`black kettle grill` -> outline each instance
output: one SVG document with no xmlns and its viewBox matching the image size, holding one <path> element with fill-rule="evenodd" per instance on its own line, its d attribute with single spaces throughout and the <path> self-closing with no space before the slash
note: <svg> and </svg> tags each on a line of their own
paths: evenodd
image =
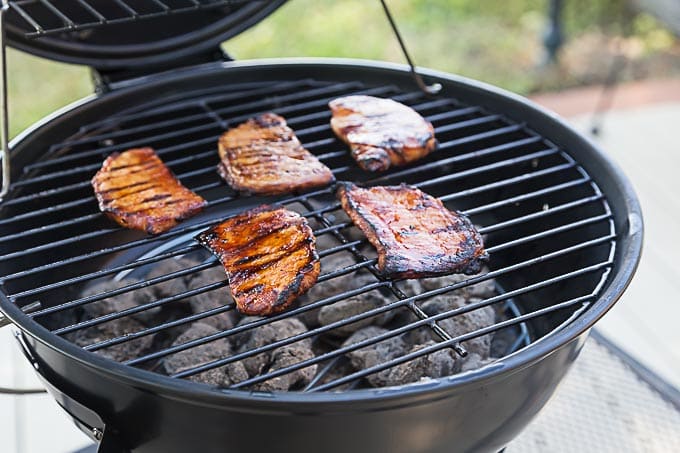
<svg viewBox="0 0 680 453">
<path fill-rule="evenodd" d="M 283 1 L 127 0 L 8 0 L 2 13 L 4 42 L 39 56 L 91 66 L 96 74 L 97 94 L 41 120 L 6 147 L 0 223 L 0 309 L 18 330 L 17 340 L 51 394 L 81 429 L 99 443 L 99 452 L 244 451 L 375 451 L 412 452 L 499 451 L 525 427 L 547 401 L 584 344 L 590 328 L 619 299 L 635 271 L 642 245 L 642 212 L 629 182 L 607 156 L 556 116 L 511 93 L 458 76 L 389 63 L 331 59 L 288 59 L 233 62 L 219 48 L 219 43 L 269 15 Z M 172 320 L 161 319 L 140 330 L 79 347 L 70 339 L 82 329 L 120 320 L 226 286 L 223 280 L 92 319 L 77 318 L 83 307 L 219 266 L 211 259 L 154 277 L 143 277 L 142 268 L 198 250 L 192 236 L 224 218 L 265 202 L 284 205 L 317 222 L 315 235 L 332 237 L 334 245 L 319 248 L 321 257 L 345 252 L 354 264 L 322 270 L 320 282 L 371 270 L 375 279 L 280 314 L 117 362 L 97 354 L 109 348 L 165 333 L 189 323 L 235 309 L 232 303 Z M 484 234 L 491 259 L 487 272 L 412 295 L 375 272 L 375 259 L 362 252 L 365 239 L 352 236 L 333 195 L 334 187 L 276 197 L 245 197 L 234 192 L 216 175 L 216 139 L 223 130 L 266 110 L 285 116 L 305 146 L 331 168 L 336 178 L 366 185 L 412 183 L 468 215 Z M 154 237 L 118 227 L 99 213 L 89 180 L 110 153 L 140 146 L 152 146 L 183 183 L 210 201 L 204 213 Z M 376 175 L 360 171 L 329 126 L 328 100 L 355 92 L 391 98 L 411 106 L 435 125 L 439 150 L 417 162 Z M 221 358 L 168 377 L 153 367 L 165 357 L 247 331 L 257 332 L 275 321 L 294 317 L 375 289 L 388 295 L 391 303 L 270 344 Z M 224 389 L 183 379 L 290 343 L 313 340 L 328 331 L 389 311 L 412 313 L 410 323 L 354 345 L 337 345 L 305 361 L 262 374 Z M 362 385 L 366 376 L 447 348 L 464 355 L 467 341 L 496 332 L 514 332 L 517 339 L 500 357 L 478 369 L 404 385 L 375 389 Z M 433 344 L 373 367 L 328 378 L 347 352 L 418 329 L 431 329 L 439 335 Z M 493 280 L 498 294 L 449 312 L 426 314 L 419 307 L 430 298 Z M 438 327 L 439 321 L 489 306 L 504 310 L 507 317 L 483 329 L 452 336 Z M 316 364 L 317 377 L 303 389 L 285 392 L 255 392 L 252 385 Z M 89 283 L 138 272 L 138 282 L 96 294 L 82 295 Z"/>
</svg>

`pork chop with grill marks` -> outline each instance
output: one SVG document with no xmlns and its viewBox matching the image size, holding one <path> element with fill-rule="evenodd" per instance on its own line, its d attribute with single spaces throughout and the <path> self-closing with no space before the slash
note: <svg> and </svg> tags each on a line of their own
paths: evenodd
<svg viewBox="0 0 680 453">
<path fill-rule="evenodd" d="M 332 112 L 331 126 L 336 135 L 350 146 L 352 155 L 362 169 L 369 171 L 384 171 L 391 167 L 404 165 L 426 156 L 435 149 L 437 143 L 434 134 L 434 127 L 412 108 L 392 100 L 362 95 L 354 95 L 335 99 L 328 104 Z"/>
<path fill-rule="evenodd" d="M 264 205 L 228 219 L 197 236 L 197 241 L 210 250 L 222 263 L 228 277 L 230 288 L 238 309 L 242 314 L 265 316 L 274 314 L 287 309 L 298 296 L 304 293 L 315 283 L 320 271 L 320 262 L 316 251 L 314 235 L 306 220 L 297 213 L 281 208 L 276 208 Z"/>
<path fill-rule="evenodd" d="M 381 273 L 392 278 L 417 278 L 457 273 L 473 274 L 479 272 L 483 263 L 489 259 L 485 251 L 481 235 L 464 215 L 448 210 L 441 201 L 413 187 L 403 184 L 399 186 L 381 186 L 362 188 L 350 183 L 340 183 L 337 194 L 345 211 L 378 251 L 378 268 Z"/>
<path fill-rule="evenodd" d="M 221 161 L 218 167 L 218 172 L 229 185 L 236 190 L 248 193 L 264 195 L 274 195 L 328 185 L 336 180 L 329 168 L 319 161 L 317 157 L 304 148 L 290 127 L 288 127 L 284 118 L 273 113 L 267 113 L 251 119 L 227 131 L 219 138 L 218 150 Z"/>
<path fill-rule="evenodd" d="M 152 148 L 147 147 L 127 150 L 121 153 L 115 153 L 108 157 L 91 181 L 101 211 L 122 226 L 145 231 L 151 234 L 156 234 L 166 231 L 180 222 L 200 212 L 206 205 L 206 200 L 185 187 L 181 183 L 164 164 Z"/>
</svg>

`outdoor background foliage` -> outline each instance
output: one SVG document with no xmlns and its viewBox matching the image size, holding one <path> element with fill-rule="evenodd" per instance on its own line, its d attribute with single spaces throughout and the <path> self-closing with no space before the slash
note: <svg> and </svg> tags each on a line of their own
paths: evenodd
<svg viewBox="0 0 680 453">
<path fill-rule="evenodd" d="M 629 62 L 622 76 L 624 80 L 680 74 L 680 46 L 676 38 L 652 17 L 633 8 L 628 0 L 566 0 L 563 17 L 566 41 L 557 66 L 540 65 L 544 58 L 542 42 L 547 25 L 547 0 L 390 0 L 389 4 L 417 64 L 478 79 L 524 94 L 603 82 L 615 55 L 625 55 Z M 293 56 L 326 56 L 364 58 L 404 62 L 377 0 L 290 0 L 262 23 L 224 44 L 224 49 L 235 59 Z M 12 136 L 48 113 L 92 92 L 88 69 L 43 60 L 15 51 L 9 51 L 11 132 Z"/>
</svg>

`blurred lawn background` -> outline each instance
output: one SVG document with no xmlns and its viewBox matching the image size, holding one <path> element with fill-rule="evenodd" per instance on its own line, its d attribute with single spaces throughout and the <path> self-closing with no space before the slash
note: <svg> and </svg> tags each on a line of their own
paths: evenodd
<svg viewBox="0 0 680 453">
<path fill-rule="evenodd" d="M 417 64 L 482 80 L 522 94 L 600 83 L 605 79 L 611 62 L 618 53 L 630 59 L 622 80 L 680 75 L 680 43 L 649 14 L 635 11 L 628 0 L 565 0 L 563 19 L 566 41 L 558 64 L 547 68 L 540 65 L 543 55 L 542 39 L 547 25 L 547 0 L 389 0 L 389 4 Z M 224 44 L 225 50 L 236 59 L 293 56 L 328 56 L 364 58 L 403 62 L 401 54 L 377 0 L 291 0 L 263 22 Z M 47 114 L 93 91 L 88 69 L 44 60 L 12 50 L 8 51 L 9 75 L 10 127 L 12 136 Z"/>
</svg>

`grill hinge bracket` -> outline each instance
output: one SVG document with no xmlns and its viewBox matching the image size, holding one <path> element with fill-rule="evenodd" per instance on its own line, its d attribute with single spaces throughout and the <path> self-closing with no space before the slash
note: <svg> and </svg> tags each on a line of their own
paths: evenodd
<svg viewBox="0 0 680 453">
<path fill-rule="evenodd" d="M 134 68 L 113 69 L 103 68 L 91 68 L 91 77 L 97 94 L 103 94 L 114 90 L 120 86 L 127 86 L 137 83 L 143 83 L 149 78 L 163 72 L 182 69 L 202 64 L 229 61 L 234 60 L 219 47 L 216 49 L 191 55 L 168 65 Z"/>
<path fill-rule="evenodd" d="M 0 7 L 0 110 L 0 141 L 2 164 L 2 168 L 1 172 L 2 178 L 2 182 L 0 186 L 0 204 L 9 191 L 11 180 L 10 153 L 9 142 L 9 128 L 7 81 L 6 46 L 5 23 L 5 15 L 9 7 L 6 0 L 2 0 Z"/>
</svg>

